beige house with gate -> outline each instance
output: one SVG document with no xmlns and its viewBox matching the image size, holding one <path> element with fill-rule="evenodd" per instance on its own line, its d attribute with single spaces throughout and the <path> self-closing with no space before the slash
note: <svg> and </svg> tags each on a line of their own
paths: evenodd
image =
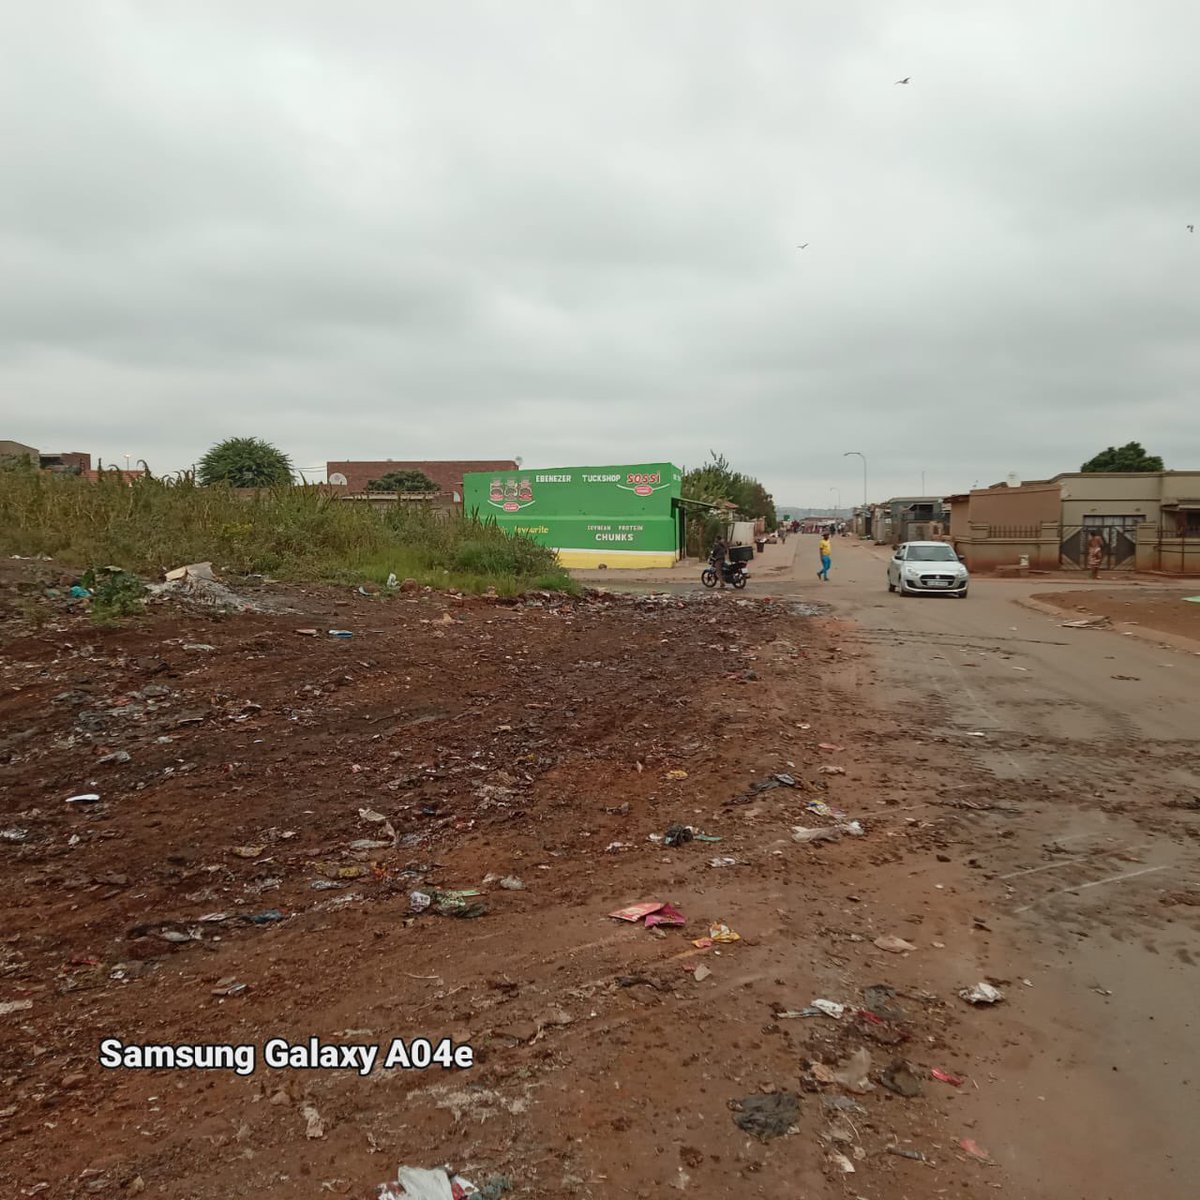
<svg viewBox="0 0 1200 1200">
<path fill-rule="evenodd" d="M 950 514 L 950 538 L 973 570 L 983 572 L 1018 567 L 1024 559 L 1031 570 L 1083 568 L 1086 558 L 1086 543 L 1095 530 L 1106 542 L 1106 569 L 1200 575 L 1200 471 L 1169 471 L 1153 473 L 1061 473 L 1052 479 L 1013 486 L 994 486 L 947 498 Z"/>
</svg>

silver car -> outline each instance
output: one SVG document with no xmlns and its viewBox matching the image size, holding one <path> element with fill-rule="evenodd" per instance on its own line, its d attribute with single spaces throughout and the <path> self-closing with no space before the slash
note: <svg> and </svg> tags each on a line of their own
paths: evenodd
<svg viewBox="0 0 1200 1200">
<path fill-rule="evenodd" d="M 962 563 L 952 546 L 944 542 L 932 541 L 905 542 L 897 547 L 888 566 L 888 592 L 899 591 L 902 595 L 931 594 L 936 593 L 952 595 L 964 599 L 968 593 L 969 577 L 966 565 Z"/>
</svg>

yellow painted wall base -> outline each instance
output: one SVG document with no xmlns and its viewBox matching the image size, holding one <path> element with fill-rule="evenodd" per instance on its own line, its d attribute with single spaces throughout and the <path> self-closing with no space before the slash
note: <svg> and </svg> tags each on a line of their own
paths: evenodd
<svg viewBox="0 0 1200 1200">
<path fill-rule="evenodd" d="M 669 551 L 594 550 L 585 549 L 559 548 L 556 552 L 560 565 L 566 568 L 593 569 L 603 565 L 613 569 L 635 569 L 668 568 L 674 566 L 677 560 L 675 554 Z"/>
</svg>

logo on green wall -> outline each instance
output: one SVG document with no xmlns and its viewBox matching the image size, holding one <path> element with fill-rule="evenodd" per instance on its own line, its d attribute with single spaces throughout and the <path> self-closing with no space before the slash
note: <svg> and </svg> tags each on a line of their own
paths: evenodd
<svg viewBox="0 0 1200 1200">
<path fill-rule="evenodd" d="M 493 477 L 489 490 L 489 504 L 505 512 L 514 513 L 530 506 L 534 501 L 531 481 L 527 478 L 518 479 L 514 478 L 502 479 Z"/>
<path fill-rule="evenodd" d="M 626 483 L 618 483 L 617 486 L 623 490 L 631 491 L 640 496 L 649 496 L 670 485 L 662 481 L 660 472 L 652 473 L 627 473 Z"/>
</svg>

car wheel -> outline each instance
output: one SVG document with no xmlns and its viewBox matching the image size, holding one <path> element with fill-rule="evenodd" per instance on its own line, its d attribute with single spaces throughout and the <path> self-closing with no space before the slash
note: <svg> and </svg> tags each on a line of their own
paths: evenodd
<svg viewBox="0 0 1200 1200">
<path fill-rule="evenodd" d="M 896 589 L 894 585 L 889 578 L 887 586 L 888 593 L 894 593 Z"/>
<path fill-rule="evenodd" d="M 969 589 L 965 588 L 957 594 L 957 599 L 965 599 L 968 594 L 968 590 Z"/>
</svg>

